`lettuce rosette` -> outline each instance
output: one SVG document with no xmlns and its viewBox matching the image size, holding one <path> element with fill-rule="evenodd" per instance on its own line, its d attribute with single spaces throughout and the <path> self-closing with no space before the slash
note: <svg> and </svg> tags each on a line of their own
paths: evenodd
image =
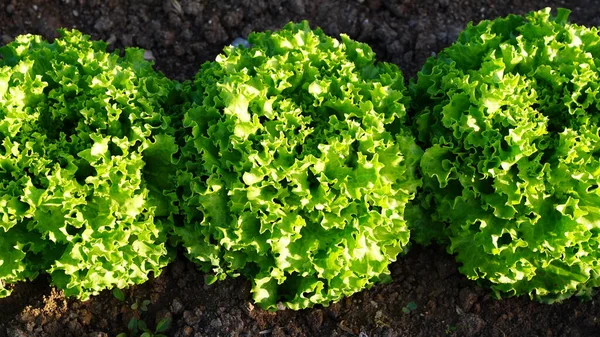
<svg viewBox="0 0 600 337">
<path fill-rule="evenodd" d="M 327 304 L 389 278 L 388 265 L 404 252 L 409 240 L 409 231 L 403 214 L 406 203 L 413 198 L 420 181 L 414 172 L 421 154 L 409 130 L 405 127 L 407 98 L 402 74 L 395 65 L 374 62 L 374 53 L 367 45 L 353 41 L 343 34 L 339 40 L 326 36 L 320 29 L 312 31 L 306 22 L 299 24 L 289 24 L 277 32 L 252 33 L 249 38 L 250 47 L 227 47 L 215 61 L 204 64 L 194 80 L 191 93 L 192 101 L 185 111 L 184 123 L 185 131 L 177 180 L 184 226 L 174 228 L 190 258 L 204 270 L 212 272 L 209 282 L 229 276 L 243 275 L 251 280 L 254 300 L 266 308 L 284 307 L 298 309 L 320 304 Z"/>
<path fill-rule="evenodd" d="M 528 294 L 544 302 L 552 302 L 574 295 L 587 296 L 600 282 L 600 137 L 600 37 L 596 28 L 588 28 L 568 23 L 569 10 L 559 9 L 555 17 L 546 9 L 523 16 L 510 16 L 469 26 L 459 37 L 457 42 L 427 62 L 410 88 L 416 114 L 414 122 L 420 144 L 427 148 L 420 163 L 425 188 L 419 203 L 432 215 L 430 221 L 423 220 L 414 228 L 421 243 L 433 239 L 448 243 L 448 250 L 456 255 L 465 276 L 490 286 L 498 296 Z"/>
<path fill-rule="evenodd" d="M 24 35 L 0 49 L 0 198 L 0 297 L 10 293 L 2 285 L 33 278 L 41 272 L 48 272 L 54 284 L 63 289 L 66 295 L 86 299 L 106 288 L 123 287 L 147 280 L 150 273 L 158 274 L 171 258 L 165 243 L 175 209 L 170 196 L 163 196 L 163 183 L 160 178 L 169 172 L 171 157 L 177 150 L 169 117 L 164 113 L 163 106 L 170 104 L 174 83 L 154 71 L 151 64 L 144 60 L 142 50 L 126 49 L 124 57 L 106 51 L 106 43 L 92 40 L 76 31 L 61 31 L 61 37 L 50 43 L 38 36 Z"/>
</svg>

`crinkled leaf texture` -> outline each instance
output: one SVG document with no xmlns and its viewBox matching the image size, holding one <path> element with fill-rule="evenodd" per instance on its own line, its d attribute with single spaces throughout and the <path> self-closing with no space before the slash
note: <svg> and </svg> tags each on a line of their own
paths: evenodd
<svg viewBox="0 0 600 337">
<path fill-rule="evenodd" d="M 587 28 L 567 23 L 569 12 L 561 8 L 555 17 L 546 9 L 522 17 L 513 15 L 467 27 L 456 43 L 428 61 L 410 88 L 416 110 L 415 124 L 419 141 L 427 148 L 420 162 L 426 192 L 420 199 L 421 205 L 433 214 L 429 227 L 415 235 L 421 242 L 449 237 L 449 251 L 456 254 L 464 275 L 491 285 L 498 296 L 528 294 L 544 302 L 552 302 L 573 295 L 587 295 L 600 284 L 600 188 L 600 141 L 598 132 L 600 113 L 600 37 L 596 28 Z"/>
<path fill-rule="evenodd" d="M 174 208 L 172 196 L 163 196 L 156 177 L 168 171 L 173 153 L 177 151 L 169 118 L 163 112 L 162 106 L 169 103 L 173 83 L 153 70 L 151 64 L 143 60 L 143 50 L 127 49 L 124 57 L 105 51 L 106 43 L 93 41 L 76 31 L 61 31 L 61 37 L 49 44 L 38 36 L 24 35 L 0 50 L 3 58 L 0 65 L 0 283 L 11 283 L 36 276 L 39 272 L 48 271 L 53 283 L 70 295 L 84 299 L 114 285 L 120 288 L 147 280 L 150 271 L 158 274 L 170 259 L 165 243 Z M 9 293 L 0 289 L 0 297 Z"/>
<path fill-rule="evenodd" d="M 250 37 L 251 48 L 228 48 L 213 62 L 205 64 L 195 79 L 192 95 L 194 100 L 185 113 L 184 124 L 186 131 L 181 161 L 185 166 L 178 172 L 185 226 L 176 229 L 190 257 L 205 269 L 215 272 L 214 280 L 242 274 L 253 281 L 253 297 L 262 307 L 273 309 L 280 303 L 292 309 L 311 307 L 315 304 L 327 304 L 389 278 L 388 264 L 405 250 L 410 234 L 403 216 L 405 206 L 421 183 L 414 172 L 422 152 L 408 130 L 403 127 L 407 98 L 401 72 L 395 65 L 374 62 L 374 54 L 368 46 L 341 36 L 341 41 L 328 37 L 320 30 L 312 31 L 305 22 L 300 24 L 289 24 L 278 32 L 254 33 Z"/>
</svg>

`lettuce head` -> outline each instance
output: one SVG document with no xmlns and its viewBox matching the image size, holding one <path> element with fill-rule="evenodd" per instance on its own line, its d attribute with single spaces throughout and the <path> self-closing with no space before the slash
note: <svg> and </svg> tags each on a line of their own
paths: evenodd
<svg viewBox="0 0 600 337">
<path fill-rule="evenodd" d="M 167 195 L 163 197 L 161 176 L 168 171 L 172 155 L 177 151 L 169 118 L 163 111 L 163 105 L 169 104 L 173 83 L 153 70 L 151 64 L 143 60 L 143 50 L 127 49 L 123 57 L 106 51 L 106 43 L 94 41 L 76 31 L 61 31 L 61 37 L 50 43 L 38 36 L 24 35 L 0 49 L 0 233 L 0 297 L 9 294 L 3 285 L 34 277 L 41 272 L 49 272 L 53 283 L 70 295 L 85 299 L 106 288 L 121 287 L 145 281 L 151 272 L 158 274 L 170 259 L 166 246 L 166 225 L 172 221 L 173 204 Z"/>
<path fill-rule="evenodd" d="M 184 120 L 185 133 L 176 184 L 182 201 L 183 226 L 174 228 L 190 257 L 205 270 L 213 272 L 213 279 L 242 275 L 252 280 L 254 300 L 265 308 L 286 307 L 298 309 L 334 301 L 389 278 L 388 265 L 405 249 L 410 237 L 403 210 L 421 183 L 414 171 L 422 152 L 404 125 L 408 100 L 402 74 L 395 65 L 374 62 L 374 53 L 367 45 L 353 41 L 343 34 L 340 41 L 327 36 L 319 29 L 313 31 L 305 23 L 289 24 L 277 32 L 252 33 L 249 38 L 250 48 L 227 47 L 215 61 L 203 65 L 192 86 L 192 103 L 186 108 Z"/>
<path fill-rule="evenodd" d="M 410 89 L 416 114 L 414 124 L 420 143 L 427 149 L 420 162 L 425 192 L 419 202 L 431 215 L 431 221 L 422 221 L 417 237 L 423 242 L 433 239 L 448 243 L 449 252 L 456 254 L 462 272 L 470 278 L 491 286 L 498 296 L 528 294 L 544 302 L 551 302 L 575 295 L 587 295 L 600 284 L 600 124 L 600 37 L 597 29 L 568 23 L 569 10 L 559 9 L 555 17 L 546 9 L 523 16 L 511 16 L 468 26 L 455 44 L 428 60 Z"/>
</svg>

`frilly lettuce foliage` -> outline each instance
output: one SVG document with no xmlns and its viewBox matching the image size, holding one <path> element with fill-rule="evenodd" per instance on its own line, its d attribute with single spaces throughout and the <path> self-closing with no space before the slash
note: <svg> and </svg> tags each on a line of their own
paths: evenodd
<svg viewBox="0 0 600 337">
<path fill-rule="evenodd" d="M 405 204 L 412 199 L 421 179 L 416 178 L 415 169 L 422 152 L 403 125 L 406 117 L 405 106 L 408 101 L 401 71 L 394 65 L 374 62 L 374 54 L 368 46 L 341 35 L 341 41 L 328 37 L 320 30 L 313 31 L 305 23 L 288 25 L 278 32 L 253 33 L 249 38 L 250 48 L 229 47 L 213 62 L 204 64 L 193 82 L 191 103 L 184 116 L 185 138 L 180 160 L 182 167 L 177 174 L 185 226 L 175 228 L 190 258 L 207 271 L 213 270 L 214 279 L 242 275 L 252 279 L 254 300 L 266 308 L 273 308 L 279 303 L 294 309 L 329 303 L 389 278 L 388 266 L 407 246 L 409 233 L 404 217 Z"/>
<path fill-rule="evenodd" d="M 51 276 L 52 282 L 69 295 L 84 299 L 106 288 L 125 286 L 146 281 L 150 272 L 158 274 L 171 258 L 164 241 L 172 221 L 173 203 L 169 196 L 163 196 L 160 177 L 169 172 L 171 157 L 177 150 L 169 117 L 164 113 L 162 106 L 169 103 L 174 83 L 153 70 L 151 64 L 143 60 L 143 50 L 127 49 L 124 57 L 105 51 L 106 43 L 94 41 L 76 31 L 63 31 L 61 37 L 49 44 L 38 36 L 26 35 L 0 49 L 0 204 L 0 297 L 9 293 L 2 285 L 33 277 L 46 270 Z"/>
<path fill-rule="evenodd" d="M 426 63 L 416 82 L 410 85 L 416 114 L 415 123 L 419 141 L 427 148 L 420 163 L 426 193 L 420 201 L 432 214 L 434 225 L 418 232 L 421 243 L 434 238 L 442 241 L 449 237 L 449 251 L 456 254 L 463 273 L 470 278 L 488 283 L 497 294 L 517 295 L 526 293 L 548 303 L 573 295 L 588 295 L 593 288 L 600 285 L 600 137 L 600 37 L 596 28 L 585 28 L 567 22 L 569 11 L 560 9 L 555 17 L 546 9 L 523 17 L 514 15 L 470 26 L 460 35 L 457 42 Z"/>
</svg>

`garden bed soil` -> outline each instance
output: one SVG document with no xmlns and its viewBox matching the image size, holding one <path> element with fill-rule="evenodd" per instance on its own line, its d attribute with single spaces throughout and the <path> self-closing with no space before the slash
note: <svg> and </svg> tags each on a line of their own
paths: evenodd
<svg viewBox="0 0 600 337">
<path fill-rule="evenodd" d="M 133 316 L 142 319 L 152 328 L 162 318 L 169 317 L 173 320 L 167 336 L 358 336 L 362 337 L 427 336 L 600 336 L 600 295 L 587 302 L 571 299 L 556 305 L 543 305 L 522 297 L 498 301 L 491 297 L 491 293 L 460 275 L 455 262 L 441 247 L 415 247 L 391 267 L 394 283 L 374 287 L 325 308 L 321 307 L 296 312 L 288 310 L 271 313 L 252 305 L 249 282 L 241 279 L 228 280 L 207 286 L 201 273 L 181 255 L 159 277 L 139 286 L 125 290 L 125 301 L 120 301 L 108 290 L 86 302 L 67 299 L 49 284 L 44 276 L 34 281 L 17 285 L 11 297 L 0 300 L 0 337 L 49 336 L 112 336 L 128 331 L 127 324 Z M 274 30 L 288 22 L 306 19 L 332 36 L 342 33 L 371 45 L 380 59 L 398 64 L 408 78 L 414 75 L 427 58 L 452 43 L 467 23 L 514 13 L 521 14 L 547 6 L 571 8 L 573 23 L 600 26 L 600 2 L 595 0 L 568 1 L 420 0 L 321 0 L 317 1 L 297 0 L 124 0 L 4 0 L 0 6 L 0 33 L 3 43 L 8 43 L 17 35 L 25 33 L 40 34 L 47 38 L 56 37 L 58 27 L 76 28 L 98 39 L 108 41 L 111 49 L 137 46 L 148 50 L 147 56 L 155 59 L 157 68 L 173 79 L 190 79 L 203 62 L 213 60 L 223 47 L 238 37 L 246 37 L 251 31 Z M 131 304 L 136 301 L 150 300 L 147 311 L 131 310 Z"/>
</svg>

